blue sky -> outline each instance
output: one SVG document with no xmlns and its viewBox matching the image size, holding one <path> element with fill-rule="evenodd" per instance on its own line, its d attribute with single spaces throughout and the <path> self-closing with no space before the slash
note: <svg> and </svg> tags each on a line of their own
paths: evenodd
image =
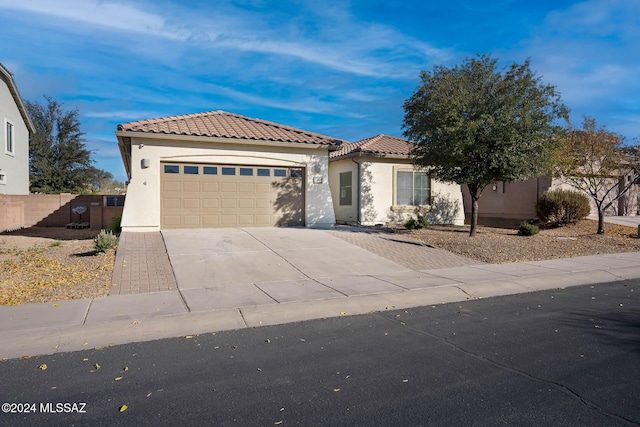
<svg viewBox="0 0 640 427">
<path fill-rule="evenodd" d="M 23 98 L 42 102 L 44 93 L 79 111 L 86 141 L 98 166 L 124 181 L 125 176 L 114 133 L 118 123 L 221 109 L 353 141 L 383 133 L 402 137 L 403 102 L 416 90 L 420 70 L 432 70 L 434 65 L 453 66 L 477 54 L 490 53 L 504 65 L 530 58 L 532 67 L 545 82 L 556 86 L 571 111 L 571 120 L 578 126 L 585 114 L 596 118 L 598 123 L 631 139 L 640 136 L 640 0 L 551 1 L 499 0 L 398 1 L 390 0 L 234 0 L 152 0 L 0 0 L 0 60 L 13 74 Z"/>
</svg>

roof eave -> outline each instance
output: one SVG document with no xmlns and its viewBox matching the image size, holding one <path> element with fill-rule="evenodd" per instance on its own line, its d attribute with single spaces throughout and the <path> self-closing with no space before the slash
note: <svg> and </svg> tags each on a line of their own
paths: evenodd
<svg viewBox="0 0 640 427">
<path fill-rule="evenodd" d="M 6 68 L 0 64 L 0 75 L 2 75 L 9 88 L 11 94 L 13 98 L 30 133 L 30 134 L 34 134 L 36 132 L 35 127 L 27 111 L 23 101 L 21 97 L 12 75 Z"/>
</svg>

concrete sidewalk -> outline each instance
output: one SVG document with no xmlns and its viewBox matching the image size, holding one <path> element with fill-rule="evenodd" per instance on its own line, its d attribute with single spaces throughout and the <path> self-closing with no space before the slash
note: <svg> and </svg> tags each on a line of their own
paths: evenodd
<svg viewBox="0 0 640 427">
<path fill-rule="evenodd" d="M 439 253 L 442 266 L 413 269 L 371 253 L 367 255 L 371 264 L 346 270 L 337 266 L 316 266 L 309 262 L 314 252 L 305 252 L 289 246 L 290 240 L 281 239 L 282 248 L 269 248 L 287 252 L 301 267 L 293 269 L 291 265 L 278 264 L 273 267 L 282 270 L 282 280 L 254 283 L 253 271 L 240 272 L 241 280 L 228 286 L 201 287 L 195 286 L 176 287 L 175 277 L 167 271 L 168 259 L 166 250 L 160 250 L 160 233 L 136 233 L 134 246 L 128 234 L 117 258 L 122 264 L 114 269 L 114 275 L 119 273 L 122 287 L 126 268 L 146 269 L 147 274 L 134 275 L 137 282 L 136 293 L 121 294 L 90 300 L 78 300 L 0 308 L 0 356 L 8 358 L 46 354 L 185 335 L 286 323 L 297 321 L 443 303 L 572 286 L 640 278 L 640 253 L 625 253 L 545 261 L 494 265 L 474 263 L 466 258 Z M 359 246 L 398 245 L 392 256 L 405 252 L 409 258 L 416 255 L 406 248 L 417 247 L 395 239 L 386 243 L 370 240 L 377 237 L 362 233 L 357 236 L 349 235 L 345 240 L 361 239 Z M 331 241 L 332 246 L 325 251 L 334 251 L 338 257 L 348 257 L 350 252 L 363 249 Z M 266 241 L 267 231 L 254 230 L 252 237 L 259 241 Z M 251 253 L 224 256 L 254 257 L 255 247 L 251 246 Z M 163 291 L 156 291 L 144 284 L 146 279 Z M 340 232 L 313 230 L 314 233 L 334 234 Z M 181 275 L 188 271 L 189 264 L 181 266 Z M 415 268 L 417 260 L 404 261 Z M 422 253 L 436 253 L 427 251 L 435 248 L 421 248 Z M 204 264 L 216 262 L 210 258 Z M 139 254 L 148 250 L 146 257 Z M 256 245 L 247 239 L 247 245 Z"/>
</svg>

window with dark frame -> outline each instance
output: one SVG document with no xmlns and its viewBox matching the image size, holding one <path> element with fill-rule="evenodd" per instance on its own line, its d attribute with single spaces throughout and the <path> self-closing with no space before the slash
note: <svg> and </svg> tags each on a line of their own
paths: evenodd
<svg viewBox="0 0 640 427">
<path fill-rule="evenodd" d="M 12 123 L 7 121 L 6 124 L 6 152 L 10 154 L 14 154 L 14 127 Z"/>
<path fill-rule="evenodd" d="M 184 174 L 195 175 L 199 174 L 199 167 L 197 166 L 191 166 L 185 165 L 183 168 Z"/>
<path fill-rule="evenodd" d="M 397 205 L 416 206 L 430 205 L 431 201 L 430 177 L 426 172 L 403 171 L 397 171 L 396 188 L 396 201 Z"/>
<path fill-rule="evenodd" d="M 257 176 L 268 177 L 270 176 L 270 169 L 262 168 L 258 168 L 257 171 Z"/>
<path fill-rule="evenodd" d="M 217 170 L 219 168 L 215 167 L 207 166 L 203 166 L 203 174 L 208 175 L 217 175 Z"/>
<path fill-rule="evenodd" d="M 285 169 L 274 169 L 274 177 L 285 177 L 287 176 L 286 171 Z"/>
<path fill-rule="evenodd" d="M 179 174 L 179 165 L 164 165 L 164 173 L 169 174 Z"/>
<path fill-rule="evenodd" d="M 352 172 L 348 171 L 339 174 L 339 205 L 344 206 L 352 206 L 352 186 L 353 188 L 352 179 Z"/>
<path fill-rule="evenodd" d="M 253 176 L 253 168 L 240 168 L 240 176 Z"/>
<path fill-rule="evenodd" d="M 236 168 L 234 167 L 222 167 L 221 170 L 222 175 L 228 175 L 226 176 L 236 175 Z"/>
</svg>

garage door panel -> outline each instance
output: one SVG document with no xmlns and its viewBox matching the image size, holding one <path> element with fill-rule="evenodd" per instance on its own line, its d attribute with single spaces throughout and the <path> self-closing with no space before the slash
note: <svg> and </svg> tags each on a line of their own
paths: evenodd
<svg viewBox="0 0 640 427">
<path fill-rule="evenodd" d="M 222 214 L 224 215 L 220 215 L 220 224 L 223 226 L 233 226 L 237 225 L 237 216 L 235 215 L 226 215 Z"/>
<path fill-rule="evenodd" d="M 255 186 L 255 192 L 258 193 L 269 194 L 271 191 L 272 186 L 271 183 L 257 183 Z"/>
<path fill-rule="evenodd" d="M 273 219 L 272 215 L 265 214 L 267 215 L 255 215 L 255 224 L 259 226 L 268 226 L 273 225 Z"/>
<path fill-rule="evenodd" d="M 199 193 L 200 191 L 200 183 L 198 182 L 183 182 L 182 185 L 182 191 L 187 192 L 194 192 Z"/>
<path fill-rule="evenodd" d="M 163 209 L 180 209 L 181 207 L 181 199 L 177 198 L 173 198 L 169 199 L 163 199 L 162 201 L 162 205 L 161 205 Z"/>
<path fill-rule="evenodd" d="M 256 198 L 255 203 L 256 208 L 261 209 L 271 209 L 271 200 L 269 199 L 257 199 Z"/>
<path fill-rule="evenodd" d="M 254 200 L 252 199 L 239 199 L 238 202 L 238 207 L 242 209 L 253 209 L 255 205 Z"/>
<path fill-rule="evenodd" d="M 233 227 L 238 226 L 271 226 L 304 225 L 304 191 L 303 178 L 291 177 L 293 168 L 279 167 L 231 166 L 216 164 L 187 164 L 167 162 L 163 165 L 173 165 L 170 169 L 174 170 L 178 167 L 179 173 L 166 173 L 167 167 L 161 168 L 161 228 Z M 197 169 L 203 173 L 183 173 Z M 299 174 L 299 167 L 293 172 Z M 230 175 L 231 171 L 235 171 L 236 175 Z"/>
<path fill-rule="evenodd" d="M 202 215 L 202 225 L 206 227 L 212 227 L 219 226 L 220 222 L 220 220 L 219 215 L 208 215 L 204 214 L 206 215 Z"/>
<path fill-rule="evenodd" d="M 191 227 L 195 227 L 200 225 L 200 215 L 183 215 L 182 225 Z"/>
<path fill-rule="evenodd" d="M 250 214 L 246 215 L 238 215 L 238 224 L 244 226 L 246 226 L 255 225 L 254 216 L 253 214 Z"/>
<path fill-rule="evenodd" d="M 200 206 L 200 199 L 194 198 L 188 198 L 183 199 L 183 208 L 190 209 L 198 209 Z"/>
<path fill-rule="evenodd" d="M 216 209 L 220 207 L 220 203 L 219 199 L 214 199 L 204 198 L 206 199 L 202 199 L 202 205 L 203 209 Z"/>
<path fill-rule="evenodd" d="M 181 187 L 181 183 L 180 182 L 170 181 L 164 181 L 162 187 L 162 191 L 176 192 L 180 191 Z"/>
<path fill-rule="evenodd" d="M 237 187 L 236 183 L 224 182 L 222 182 L 220 187 L 220 191 L 223 192 L 233 192 L 233 193 L 237 192 Z"/>
<path fill-rule="evenodd" d="M 216 193 L 220 191 L 220 187 L 219 183 L 209 182 L 203 182 L 202 185 L 202 192 L 211 193 Z"/>
<path fill-rule="evenodd" d="M 224 198 L 226 199 L 221 199 L 221 208 L 224 209 L 235 209 L 237 206 L 237 199 L 228 199 Z"/>
<path fill-rule="evenodd" d="M 243 193 L 253 193 L 254 191 L 254 184 L 252 183 L 239 183 L 238 188 L 238 192 Z"/>
</svg>

